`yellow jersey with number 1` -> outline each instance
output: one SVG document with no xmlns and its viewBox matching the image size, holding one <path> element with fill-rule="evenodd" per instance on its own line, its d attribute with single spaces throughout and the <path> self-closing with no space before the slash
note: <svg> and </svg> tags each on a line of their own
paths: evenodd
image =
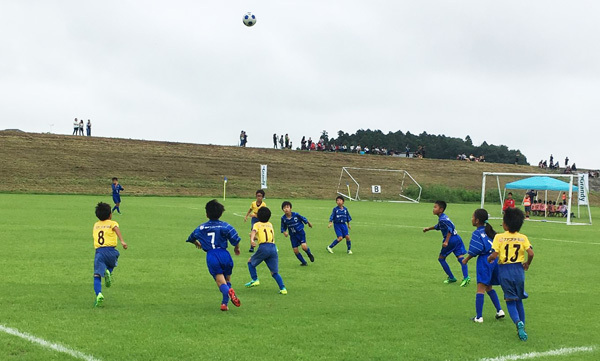
<svg viewBox="0 0 600 361">
<path fill-rule="evenodd" d="M 253 227 L 253 231 L 256 231 L 256 238 L 258 244 L 267 243 L 274 243 L 274 232 L 273 225 L 269 222 L 256 222 Z"/>
<path fill-rule="evenodd" d="M 93 233 L 94 245 L 95 249 L 103 247 L 117 247 L 117 236 L 114 230 L 114 228 L 119 226 L 117 222 L 110 220 L 106 220 L 104 221 L 99 221 L 95 223 L 93 229 Z"/>
<path fill-rule="evenodd" d="M 531 246 L 527 236 L 517 232 L 515 233 L 511 233 L 507 231 L 503 233 L 495 235 L 492 246 L 494 251 L 498 252 L 498 263 L 501 264 L 524 263 L 525 259 L 524 254 Z"/>
</svg>

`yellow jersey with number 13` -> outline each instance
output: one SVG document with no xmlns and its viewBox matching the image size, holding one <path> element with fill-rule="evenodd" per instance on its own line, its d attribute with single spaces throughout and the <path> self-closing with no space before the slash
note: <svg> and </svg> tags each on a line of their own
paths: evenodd
<svg viewBox="0 0 600 361">
<path fill-rule="evenodd" d="M 274 243 L 274 232 L 273 225 L 269 222 L 256 222 L 253 227 L 253 231 L 256 231 L 257 244 L 268 243 Z"/>
<path fill-rule="evenodd" d="M 95 249 L 103 247 L 117 247 L 117 236 L 113 228 L 119 226 L 117 222 L 110 220 L 106 220 L 104 221 L 99 221 L 95 223 L 93 229 L 93 233 L 94 245 Z"/>
<path fill-rule="evenodd" d="M 507 232 L 495 235 L 492 246 L 494 251 L 498 252 L 498 263 L 501 264 L 524 263 L 525 259 L 524 254 L 531 246 L 527 236 L 517 232 L 513 233 Z"/>
</svg>

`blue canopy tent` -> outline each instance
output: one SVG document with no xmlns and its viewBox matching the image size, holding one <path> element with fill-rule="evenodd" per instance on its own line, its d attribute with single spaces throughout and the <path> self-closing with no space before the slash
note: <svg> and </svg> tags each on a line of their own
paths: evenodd
<svg viewBox="0 0 600 361">
<path fill-rule="evenodd" d="M 521 189 L 528 190 L 532 189 L 536 190 L 553 191 L 560 191 L 569 192 L 569 183 L 554 178 L 543 176 L 536 176 L 528 178 L 509 183 L 506 184 L 505 189 Z M 573 185 L 572 189 L 573 193 L 578 191 L 578 187 Z"/>
</svg>

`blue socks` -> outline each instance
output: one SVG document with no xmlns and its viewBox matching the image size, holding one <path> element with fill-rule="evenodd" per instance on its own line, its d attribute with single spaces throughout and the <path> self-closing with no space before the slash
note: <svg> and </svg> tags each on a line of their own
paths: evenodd
<svg viewBox="0 0 600 361">
<path fill-rule="evenodd" d="M 278 285 L 280 290 L 284 289 L 285 287 L 283 281 L 281 277 L 278 273 L 273 273 L 272 276 L 276 281 Z"/>
<path fill-rule="evenodd" d="M 306 264 L 306 262 L 302 255 L 300 253 L 296 253 L 295 255 L 302 264 Z"/>
<path fill-rule="evenodd" d="M 223 284 L 219 286 L 219 289 L 223 295 L 222 304 L 223 304 L 227 305 L 229 301 L 229 291 L 230 287 L 226 284 Z"/>
<path fill-rule="evenodd" d="M 248 262 L 248 267 L 252 280 L 257 280 L 258 278 L 256 268 L 250 263 L 252 262 Z"/>
<path fill-rule="evenodd" d="M 346 241 L 347 246 L 347 250 L 351 250 L 351 241 L 349 240 Z"/>
<path fill-rule="evenodd" d="M 306 251 L 305 251 L 307 255 L 311 255 L 310 247 L 309 249 L 308 247 Z"/>
<path fill-rule="evenodd" d="M 120 212 L 120 211 L 119 207 L 115 206 L 114 206 L 111 212 L 114 212 L 116 210 L 119 214 Z"/>
<path fill-rule="evenodd" d="M 507 309 L 510 316 L 513 322 L 516 324 L 521 321 L 519 315 L 517 308 L 517 301 L 512 300 L 514 301 L 506 301 Z"/>
<path fill-rule="evenodd" d="M 461 266 L 463 275 L 463 278 L 465 278 L 469 277 L 468 272 L 468 265 L 464 264 L 462 264 L 464 257 L 460 256 L 462 257 L 458 257 L 457 259 Z"/>
<path fill-rule="evenodd" d="M 477 318 L 481 318 L 482 316 L 483 307 L 484 303 L 484 294 L 477 293 L 476 296 L 476 316 Z"/>
<path fill-rule="evenodd" d="M 102 286 L 101 287 L 102 280 L 101 282 L 101 277 L 94 277 L 94 290 L 97 296 L 100 292 L 101 294 L 101 290 Z"/>
<path fill-rule="evenodd" d="M 329 247 L 332 248 L 336 246 L 339 242 L 338 243 L 337 237 L 330 245 Z"/>
<path fill-rule="evenodd" d="M 520 321 L 524 323 L 525 323 L 525 313 L 522 300 L 518 300 L 517 302 L 516 300 L 516 306 L 519 316 Z"/>
<path fill-rule="evenodd" d="M 497 312 L 501 310 L 501 307 L 499 299 L 497 294 L 495 290 L 492 289 L 491 291 L 487 292 L 487 293 L 491 300 Z"/>
<path fill-rule="evenodd" d="M 446 261 L 446 259 L 438 258 L 438 260 L 442 267 L 446 273 L 450 278 L 454 278 L 454 277 L 451 271 L 449 266 Z"/>
</svg>

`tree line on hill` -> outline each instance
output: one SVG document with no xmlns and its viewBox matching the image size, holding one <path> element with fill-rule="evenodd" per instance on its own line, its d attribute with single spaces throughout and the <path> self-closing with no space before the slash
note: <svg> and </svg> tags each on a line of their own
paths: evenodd
<svg viewBox="0 0 600 361">
<path fill-rule="evenodd" d="M 337 138 L 330 137 L 325 130 L 320 137 L 328 144 L 354 146 L 386 148 L 397 154 L 404 154 L 407 146 L 411 149 L 411 153 L 424 146 L 426 150 L 426 157 L 438 159 L 457 159 L 457 156 L 464 154 L 468 156 L 472 154 L 476 157 L 483 156 L 489 162 L 528 165 L 527 158 L 519 150 L 511 149 L 504 145 L 495 145 L 484 142 L 478 146 L 474 145 L 469 135 L 463 139 L 441 135 L 430 134 L 423 132 L 418 135 L 400 131 L 384 133 L 379 130 L 361 129 L 352 135 L 340 130 L 338 131 Z"/>
</svg>

